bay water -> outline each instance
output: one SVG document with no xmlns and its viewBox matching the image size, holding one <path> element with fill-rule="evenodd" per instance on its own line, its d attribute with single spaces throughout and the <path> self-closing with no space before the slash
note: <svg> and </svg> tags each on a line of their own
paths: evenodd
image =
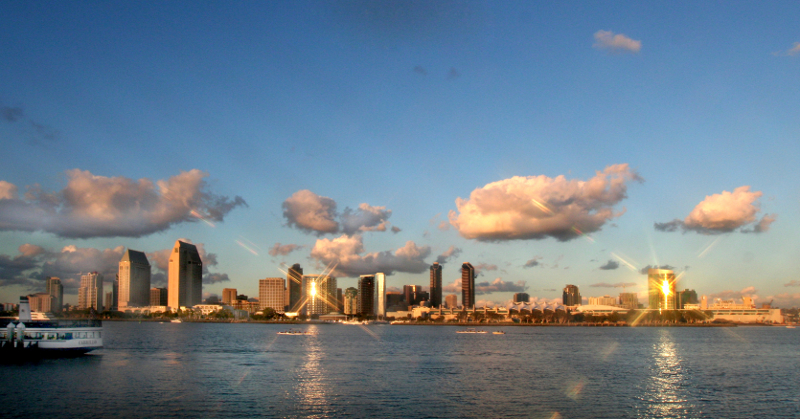
<svg viewBox="0 0 800 419">
<path fill-rule="evenodd" d="M 311 325 L 104 322 L 104 349 L 73 359 L 52 359 L 0 364 L 0 417 L 193 418 L 311 417 L 316 418 L 433 418 L 452 417 L 497 418 L 703 418 L 800 417 L 800 330 L 781 327 L 636 327 L 487 327 L 488 334 L 457 334 L 458 326 L 424 326 L 315 324 Z M 317 333 L 313 335 L 276 335 L 289 327 Z M 502 329 L 504 336 L 490 333 Z"/>
</svg>

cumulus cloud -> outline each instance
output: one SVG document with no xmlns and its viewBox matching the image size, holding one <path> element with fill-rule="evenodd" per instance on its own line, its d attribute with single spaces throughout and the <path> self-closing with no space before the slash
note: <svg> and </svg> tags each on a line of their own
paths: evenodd
<svg viewBox="0 0 800 419">
<path fill-rule="evenodd" d="M 527 288 L 525 281 L 521 281 L 514 282 L 508 281 L 504 281 L 500 278 L 496 278 L 491 282 L 480 282 L 475 284 L 475 294 L 477 295 L 490 294 L 496 292 L 524 292 Z"/>
<path fill-rule="evenodd" d="M 776 214 L 766 214 L 756 223 L 756 214 L 761 210 L 757 201 L 762 195 L 762 191 L 750 191 L 750 186 L 742 186 L 737 188 L 732 192 L 724 191 L 720 194 L 709 195 L 693 209 L 689 215 L 682 221 L 678 219 L 669 222 L 653 224 L 657 231 L 672 232 L 680 229 L 685 232 L 692 231 L 703 234 L 716 234 L 732 232 L 740 227 L 744 233 L 757 233 L 766 232 L 771 224 L 776 220 Z M 752 224 L 751 228 L 743 228 L 747 225 Z"/>
<path fill-rule="evenodd" d="M 295 251 L 303 248 L 304 246 L 300 245 L 292 244 L 281 245 L 281 243 L 277 243 L 267 252 L 272 256 L 285 256 Z"/>
<path fill-rule="evenodd" d="M 213 284 L 230 281 L 228 275 L 224 273 L 210 273 L 203 276 L 203 284 Z"/>
<path fill-rule="evenodd" d="M 611 31 L 599 30 L 594 35 L 595 42 L 593 45 L 595 48 L 602 49 L 612 52 L 621 52 L 638 53 L 641 48 L 641 41 L 632 39 L 622 34 L 615 34 Z"/>
<path fill-rule="evenodd" d="M 154 183 L 147 179 L 134 180 L 122 177 L 112 177 L 96 176 L 87 171 L 75 169 L 67 171 L 68 183 L 64 189 L 55 193 L 44 192 L 38 185 L 30 186 L 21 200 L 16 195 L 16 187 L 6 182 L 0 188 L 2 192 L 0 199 L 0 230 L 33 231 L 42 231 L 68 238 L 117 237 L 139 237 L 166 230 L 176 224 L 196 221 L 200 218 L 213 221 L 223 221 L 224 216 L 237 206 L 246 206 L 246 202 L 240 197 L 230 198 L 211 193 L 205 180 L 208 174 L 196 169 Z"/>
<path fill-rule="evenodd" d="M 0 200 L 14 200 L 18 198 L 18 192 L 17 187 L 13 184 L 6 181 L 0 180 Z"/>
<path fill-rule="evenodd" d="M 382 206 L 372 206 L 366 203 L 360 204 L 357 209 L 345 208 L 341 215 L 337 211 L 337 203 L 331 198 L 320 196 L 308 190 L 300 190 L 283 202 L 283 215 L 287 220 L 287 224 L 302 230 L 319 235 L 342 232 L 348 235 L 366 231 L 386 231 L 389 226 L 388 219 L 391 215 L 392 211 Z M 397 233 L 401 229 L 392 227 L 391 231 Z"/>
<path fill-rule="evenodd" d="M 454 293 L 462 292 L 461 291 L 461 287 L 462 279 L 460 278 L 456 278 L 453 283 L 443 285 L 443 292 Z"/>
<path fill-rule="evenodd" d="M 365 253 L 361 235 L 343 235 L 333 239 L 322 238 L 317 240 L 311 252 L 312 258 L 327 266 L 335 267 L 333 275 L 343 277 L 356 277 L 360 275 L 382 272 L 389 276 L 395 272 L 422 273 L 430 266 L 423 260 L 430 255 L 430 247 L 426 246 L 421 247 L 409 240 L 404 246 L 393 252 L 388 251 Z"/>
<path fill-rule="evenodd" d="M 789 282 L 783 285 L 786 287 L 800 287 L 800 281 L 798 280 L 793 280 Z"/>
<path fill-rule="evenodd" d="M 620 282 L 612 284 L 610 283 L 600 282 L 602 283 L 597 283 L 589 285 L 590 287 L 611 288 L 623 288 L 632 287 L 637 285 L 637 283 L 629 282 Z"/>
<path fill-rule="evenodd" d="M 641 177 L 625 163 L 607 167 L 589 180 L 567 180 L 563 175 L 553 178 L 542 175 L 525 177 L 517 176 L 488 184 L 471 192 L 469 199 L 457 198 L 456 203 L 459 212 L 449 211 L 450 222 L 463 237 L 483 241 L 495 241 L 525 239 L 540 239 L 551 237 L 564 241 L 597 231 L 609 220 L 621 216 L 625 211 L 615 212 L 613 207 L 626 197 L 628 181 L 642 181 Z"/>
<path fill-rule="evenodd" d="M 613 260 L 609 260 L 607 263 L 599 267 L 600 270 L 614 270 L 619 268 L 619 262 Z"/>
<path fill-rule="evenodd" d="M 662 266 L 654 265 L 646 265 L 646 266 L 640 269 L 639 272 L 640 274 L 647 275 L 649 269 L 655 269 L 672 270 L 676 269 L 676 268 L 670 265 L 660 265 Z"/>
<path fill-rule="evenodd" d="M 543 258 L 540 256 L 534 256 L 534 258 L 528 260 L 523 266 L 523 268 L 529 268 L 537 266 L 541 265 L 539 264 L 541 263 L 537 262 Z"/>
<path fill-rule="evenodd" d="M 387 224 L 387 220 L 391 215 L 392 211 L 383 206 L 371 206 L 363 202 L 355 211 L 347 207 L 341 215 L 342 231 L 346 234 L 351 235 L 360 231 L 386 231 Z"/>
<path fill-rule="evenodd" d="M 334 233 L 339 231 L 339 223 L 335 220 L 336 216 L 336 202 L 331 198 L 320 196 L 308 190 L 299 190 L 283 202 L 283 214 L 290 226 L 294 226 L 302 230 L 319 234 L 330 233 Z"/>
<path fill-rule="evenodd" d="M 391 227 L 391 232 L 396 234 L 397 233 L 401 231 L 402 230 L 398 227 L 394 226 Z"/>
<path fill-rule="evenodd" d="M 773 52 L 773 55 L 780 56 L 794 56 L 800 54 L 800 42 L 795 42 L 792 47 L 787 50 L 783 51 L 781 51 Z"/>
<path fill-rule="evenodd" d="M 18 255 L 14 256 L 0 255 L 0 286 L 20 285 L 28 289 L 35 289 L 42 284 L 38 281 L 43 279 L 40 274 L 40 266 L 46 251 L 42 247 L 30 244 L 23 244 L 18 249 Z"/>
<path fill-rule="evenodd" d="M 498 266 L 494 264 L 481 263 L 473 266 L 475 271 L 475 277 L 483 275 L 484 270 L 485 271 L 496 271 L 498 268 Z"/>
<path fill-rule="evenodd" d="M 451 245 L 445 252 L 438 256 L 436 262 L 443 264 L 447 263 L 450 259 L 458 257 L 462 253 L 462 249 L 456 247 Z"/>
<path fill-rule="evenodd" d="M 772 308 L 782 307 L 780 308 L 793 308 L 800 307 L 800 293 L 779 293 L 779 294 L 767 296 L 765 299 L 773 302 Z"/>
</svg>

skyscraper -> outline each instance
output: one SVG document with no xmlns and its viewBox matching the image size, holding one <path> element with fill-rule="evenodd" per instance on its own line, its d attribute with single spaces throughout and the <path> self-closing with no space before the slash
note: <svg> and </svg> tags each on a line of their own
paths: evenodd
<svg viewBox="0 0 800 419">
<path fill-rule="evenodd" d="M 525 293 L 515 293 L 513 296 L 513 302 L 516 303 L 522 302 L 527 303 L 530 299 L 529 294 Z"/>
<path fill-rule="evenodd" d="M 288 298 L 286 303 L 288 307 L 287 310 L 290 312 L 296 312 L 299 310 L 302 303 L 303 295 L 303 270 L 300 265 L 296 263 L 288 269 L 287 276 L 287 290 Z"/>
<path fill-rule="evenodd" d="M 337 310 L 336 297 L 337 281 L 335 277 L 324 275 L 304 275 L 302 279 L 304 284 L 305 304 L 304 306 L 305 312 L 308 316 L 326 314 Z"/>
<path fill-rule="evenodd" d="M 59 277 L 46 277 L 46 292 L 50 295 L 54 297 L 51 307 L 51 311 L 55 313 L 61 311 L 63 306 L 63 286 Z"/>
<path fill-rule="evenodd" d="M 420 295 L 422 291 L 422 287 L 418 285 L 403 285 L 403 291 L 404 295 L 407 305 L 410 306 L 418 305 L 420 300 Z"/>
<path fill-rule="evenodd" d="M 437 308 L 441 306 L 442 302 L 442 266 L 438 262 L 434 262 L 430 269 L 430 295 L 431 307 Z"/>
<path fill-rule="evenodd" d="M 235 303 L 237 299 L 237 289 L 231 288 L 224 288 L 222 292 L 222 303 L 225 305 L 231 305 Z"/>
<path fill-rule="evenodd" d="M 567 284 L 563 291 L 562 298 L 562 302 L 564 306 L 577 306 L 582 304 L 581 296 L 579 290 L 578 286 Z"/>
<path fill-rule="evenodd" d="M 684 309 L 686 304 L 699 304 L 698 296 L 695 290 L 685 289 L 684 290 L 676 293 L 677 302 L 676 307 L 680 309 Z"/>
<path fill-rule="evenodd" d="M 187 243 L 177 240 L 171 254 L 169 259 L 168 278 L 168 306 L 172 309 L 176 310 L 183 306 L 190 307 L 202 303 L 202 261 L 195 245 Z"/>
<path fill-rule="evenodd" d="M 462 264 L 461 274 L 462 272 L 462 305 L 466 308 L 473 308 L 475 304 L 475 291 L 474 287 L 475 271 L 474 267 L 468 261 Z"/>
<path fill-rule="evenodd" d="M 375 274 L 375 281 L 377 290 L 375 301 L 375 309 L 377 318 L 381 319 L 385 318 L 386 312 L 386 299 L 385 274 L 380 272 Z"/>
<path fill-rule="evenodd" d="M 259 309 L 271 308 L 278 313 L 283 313 L 285 305 L 285 278 L 266 278 L 259 280 Z"/>
<path fill-rule="evenodd" d="M 648 300 L 650 309 L 661 309 L 672 310 L 677 308 L 676 305 L 677 296 L 675 291 L 677 283 L 673 270 L 665 269 L 648 269 Z"/>
<path fill-rule="evenodd" d="M 99 312 L 103 310 L 103 275 L 96 272 L 92 272 L 81 276 L 81 285 L 79 289 L 79 302 L 78 307 L 82 310 L 92 308 Z"/>
<path fill-rule="evenodd" d="M 619 293 L 619 303 L 621 307 L 633 310 L 638 309 L 638 297 L 636 293 Z"/>
<path fill-rule="evenodd" d="M 136 250 L 126 249 L 119 263 L 118 273 L 119 283 L 119 290 L 117 298 L 117 303 L 119 307 L 141 307 L 149 305 L 149 292 L 151 285 L 151 267 L 144 253 Z"/>
<path fill-rule="evenodd" d="M 455 294 L 451 294 L 446 296 L 445 301 L 446 307 L 450 309 L 453 309 L 458 307 L 457 301 L 457 295 Z"/>
<path fill-rule="evenodd" d="M 374 316 L 375 314 L 374 300 L 375 288 L 375 275 L 361 275 L 358 282 L 358 297 L 357 310 L 358 314 L 368 316 Z"/>
<path fill-rule="evenodd" d="M 344 297 L 344 314 L 351 315 L 358 314 L 358 289 L 350 287 L 345 290 Z"/>
<path fill-rule="evenodd" d="M 151 288 L 150 293 L 150 306 L 167 306 L 168 302 L 168 292 L 167 288 Z"/>
</svg>

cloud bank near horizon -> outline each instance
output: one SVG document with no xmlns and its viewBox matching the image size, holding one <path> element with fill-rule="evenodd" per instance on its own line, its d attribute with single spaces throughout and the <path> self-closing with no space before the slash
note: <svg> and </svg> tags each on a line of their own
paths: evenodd
<svg viewBox="0 0 800 419">
<path fill-rule="evenodd" d="M 168 179 L 155 182 L 145 178 L 135 180 L 122 177 L 97 176 L 87 171 L 76 169 L 66 172 L 68 179 L 67 186 L 61 191 L 52 193 L 44 191 L 37 185 L 30 186 L 20 199 L 17 186 L 5 181 L 0 181 L 0 231 L 41 231 L 65 238 L 128 237 L 140 237 L 167 230 L 173 225 L 202 219 L 221 223 L 227 214 L 238 206 L 248 206 L 242 197 L 237 196 L 233 198 L 213 194 L 205 180 L 208 174 L 197 169 L 181 173 Z"/>
</svg>

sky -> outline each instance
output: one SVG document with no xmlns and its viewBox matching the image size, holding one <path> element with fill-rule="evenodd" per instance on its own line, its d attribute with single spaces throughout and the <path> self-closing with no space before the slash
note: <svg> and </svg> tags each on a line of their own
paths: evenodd
<svg viewBox="0 0 800 419">
<path fill-rule="evenodd" d="M 670 267 L 680 276 L 677 289 L 692 289 L 711 298 L 751 297 L 783 307 L 800 307 L 800 35 L 798 2 L 530 2 L 388 1 L 76 2 L 66 3 L 2 1 L 0 11 L 0 302 L 16 302 L 20 295 L 43 291 L 45 276 L 62 277 L 66 302 L 76 303 L 80 274 L 99 270 L 110 281 L 125 248 L 146 252 L 153 269 L 153 286 L 165 286 L 166 253 L 179 238 L 197 244 L 204 262 L 204 293 L 220 295 L 223 287 L 257 298 L 259 278 L 285 276 L 286 265 L 300 263 L 306 274 L 333 272 L 340 288 L 356 286 L 358 275 L 385 271 L 390 291 L 406 284 L 429 286 L 429 265 L 442 262 L 445 294 L 458 293 L 461 262 L 475 265 L 478 304 L 505 304 L 515 292 L 528 292 L 535 300 L 559 300 L 565 284 L 578 284 L 584 297 L 636 292 L 645 301 L 648 267 Z"/>
</svg>

